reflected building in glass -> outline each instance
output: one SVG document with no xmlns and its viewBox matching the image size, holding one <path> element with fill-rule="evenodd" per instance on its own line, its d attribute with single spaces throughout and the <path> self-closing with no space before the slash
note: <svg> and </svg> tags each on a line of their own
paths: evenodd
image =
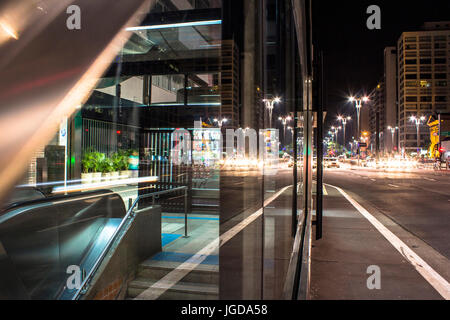
<svg viewBox="0 0 450 320">
<path fill-rule="evenodd" d="M 142 5 L 137 1 L 132 9 L 122 12 L 124 19 L 120 29 L 104 31 L 114 53 L 91 86 L 89 92 L 56 121 L 56 131 L 36 127 L 52 139 L 43 145 L 35 144 L 25 166 L 17 167 L 21 177 L 3 202 L 0 218 L 1 263 L 9 282 L 2 288 L 1 297 L 25 299 L 286 299 L 302 286 L 298 277 L 301 266 L 292 253 L 299 235 L 311 225 L 313 131 L 312 84 L 309 1 L 160 0 Z M 290 117 L 292 131 L 283 130 L 279 117 Z M 270 114 L 265 100 L 275 98 L 279 100 Z M 89 33 L 89 22 L 99 28 L 104 21 L 87 18 L 86 25 Z M 94 61 L 101 53 L 93 51 L 87 63 Z M 112 8 L 104 14 L 111 17 L 119 13 Z M 77 59 L 72 56 L 66 63 L 77 65 Z M 86 46 L 72 49 L 90 51 L 87 41 Z M 309 246 L 310 236 L 302 245 Z"/>
</svg>

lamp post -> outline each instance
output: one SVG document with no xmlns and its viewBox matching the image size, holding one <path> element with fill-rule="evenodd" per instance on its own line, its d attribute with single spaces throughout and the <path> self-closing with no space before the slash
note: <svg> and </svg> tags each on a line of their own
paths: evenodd
<svg viewBox="0 0 450 320">
<path fill-rule="evenodd" d="M 392 136 L 392 151 L 394 151 L 394 146 L 395 142 L 394 141 L 394 136 L 396 131 L 400 129 L 398 127 L 394 127 L 388 126 L 387 129 L 391 132 Z"/>
<path fill-rule="evenodd" d="M 337 144 L 338 140 L 337 138 L 339 130 L 343 129 L 342 128 L 341 126 L 337 127 L 332 126 L 331 128 L 332 130 L 335 142 L 335 151 L 337 154 Z"/>
<path fill-rule="evenodd" d="M 352 96 L 352 97 L 349 98 L 349 101 L 353 103 L 354 101 L 357 112 L 357 136 L 361 135 L 360 134 L 360 111 L 364 103 L 368 102 L 369 100 L 370 99 L 366 96 L 365 96 L 361 98 L 357 98 Z"/>
<path fill-rule="evenodd" d="M 293 135 L 294 131 L 292 127 L 288 126 L 287 128 L 291 133 L 291 141 L 293 144 Z"/>
<path fill-rule="evenodd" d="M 269 128 L 271 128 L 272 116 L 273 109 L 274 107 L 274 103 L 280 103 L 281 101 L 282 100 L 278 97 L 274 97 L 276 98 L 269 99 L 265 99 L 262 101 L 266 104 L 265 105 L 269 112 Z"/>
<path fill-rule="evenodd" d="M 361 136 L 360 135 L 360 110 L 363 105 L 363 103 L 365 103 L 369 101 L 369 99 L 366 95 L 362 98 L 356 98 L 352 96 L 349 99 L 350 102 L 355 103 L 355 105 L 357 112 L 357 137 Z M 358 165 L 359 167 L 360 156 L 359 147 L 358 150 Z"/>
<path fill-rule="evenodd" d="M 222 128 L 222 125 L 228 121 L 226 118 L 222 118 L 221 120 L 218 120 L 216 117 L 213 121 L 218 124 L 219 128 Z"/>
<path fill-rule="evenodd" d="M 350 116 L 344 117 L 339 115 L 338 117 L 338 121 L 342 122 L 343 126 L 343 144 L 345 150 L 346 148 L 345 149 L 346 144 L 346 135 L 345 133 L 347 120 L 348 121 L 352 120 Z"/>
<path fill-rule="evenodd" d="M 425 121 L 425 117 L 423 116 L 417 117 L 413 115 L 413 116 L 410 117 L 410 121 L 414 123 L 415 123 L 417 132 L 417 151 L 419 150 L 420 146 L 420 126 L 422 121 Z"/>
<path fill-rule="evenodd" d="M 280 120 L 282 122 L 283 126 L 284 138 L 285 136 L 285 134 L 287 122 L 292 120 L 293 119 L 289 116 L 285 117 L 279 117 L 278 120 Z"/>
</svg>

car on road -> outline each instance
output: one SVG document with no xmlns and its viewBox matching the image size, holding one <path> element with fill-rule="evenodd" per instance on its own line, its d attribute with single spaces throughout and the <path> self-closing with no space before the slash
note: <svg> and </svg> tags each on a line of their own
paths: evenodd
<svg viewBox="0 0 450 320">
<path fill-rule="evenodd" d="M 338 158 L 331 157 L 328 157 L 324 158 L 324 167 L 329 168 L 340 168 L 340 166 Z"/>
</svg>

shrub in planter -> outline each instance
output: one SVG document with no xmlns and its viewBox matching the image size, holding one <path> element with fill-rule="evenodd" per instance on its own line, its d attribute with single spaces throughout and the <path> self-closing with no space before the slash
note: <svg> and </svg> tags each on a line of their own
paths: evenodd
<svg viewBox="0 0 450 320">
<path fill-rule="evenodd" d="M 123 150 L 120 150 L 118 153 L 119 160 L 118 162 L 118 166 L 119 174 L 121 178 L 126 179 L 130 176 L 130 172 L 128 169 L 128 152 Z"/>
<path fill-rule="evenodd" d="M 102 180 L 105 181 L 109 181 L 111 176 L 111 172 L 114 170 L 113 165 L 113 163 L 111 159 L 107 157 L 106 157 L 101 161 L 100 166 L 100 170 L 102 174 Z"/>
<path fill-rule="evenodd" d="M 82 161 L 82 172 L 81 176 L 82 184 L 92 183 L 93 177 L 93 171 L 95 166 L 93 154 L 90 152 L 85 152 Z"/>
<path fill-rule="evenodd" d="M 111 173 L 111 179 L 113 180 L 117 180 L 119 176 L 119 172 L 121 169 L 121 161 L 122 157 L 119 152 L 117 152 L 112 154 L 111 158 L 113 169 L 113 170 Z"/>
<path fill-rule="evenodd" d="M 92 156 L 94 160 L 93 178 L 93 182 L 101 182 L 102 178 L 102 172 L 103 162 L 105 158 L 105 155 L 102 153 L 98 152 L 94 152 L 92 153 L 93 155 Z"/>
</svg>

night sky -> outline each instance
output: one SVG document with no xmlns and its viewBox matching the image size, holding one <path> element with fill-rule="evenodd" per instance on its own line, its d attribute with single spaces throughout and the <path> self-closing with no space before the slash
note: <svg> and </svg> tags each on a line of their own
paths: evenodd
<svg viewBox="0 0 450 320">
<path fill-rule="evenodd" d="M 349 94 L 360 94 L 369 93 L 381 78 L 383 74 L 383 51 L 386 46 L 395 46 L 399 37 L 403 31 L 415 31 L 427 21 L 450 21 L 450 0 L 437 0 L 415 1 L 396 0 L 384 1 L 349 0 L 343 1 L 313 0 L 313 26 L 314 40 L 324 52 L 325 103 L 324 107 L 328 112 L 325 128 L 335 121 L 337 113 L 352 114 L 354 107 L 346 101 Z M 381 9 L 381 30 L 369 30 L 366 26 L 366 21 L 369 16 L 366 12 L 368 6 L 373 4 L 378 5 Z"/>
</svg>

